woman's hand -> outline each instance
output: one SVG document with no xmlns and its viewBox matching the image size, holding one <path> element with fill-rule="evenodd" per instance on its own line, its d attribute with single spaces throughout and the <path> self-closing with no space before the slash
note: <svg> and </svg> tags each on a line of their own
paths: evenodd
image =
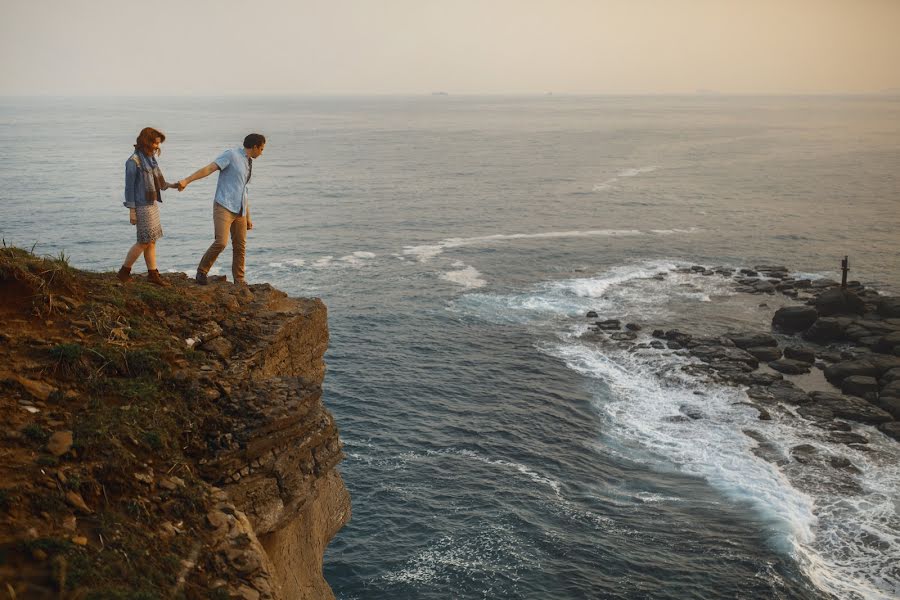
<svg viewBox="0 0 900 600">
<path fill-rule="evenodd" d="M 130 222 L 133 226 L 137 224 L 136 210 L 135 208 L 130 208 L 129 211 L 129 218 Z"/>
</svg>

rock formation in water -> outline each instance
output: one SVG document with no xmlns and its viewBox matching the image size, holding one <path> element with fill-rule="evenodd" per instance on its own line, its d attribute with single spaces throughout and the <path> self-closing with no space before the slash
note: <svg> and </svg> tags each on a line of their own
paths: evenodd
<svg viewBox="0 0 900 600">
<path fill-rule="evenodd" d="M 350 497 L 336 468 L 343 455 L 335 421 L 322 403 L 323 357 L 328 344 L 327 310 L 319 299 L 293 299 L 268 285 L 234 286 L 219 279 L 202 288 L 180 274 L 164 276 L 172 287 L 159 288 L 139 278 L 122 286 L 111 274 L 83 273 L 69 267 L 64 257 L 44 260 L 16 248 L 0 250 L 0 411 L 4 425 L 0 445 L 0 582 L 18 598 L 99 597 L 139 598 L 162 597 L 273 599 L 334 598 L 322 575 L 322 555 L 331 538 L 350 518 Z"/>
</svg>

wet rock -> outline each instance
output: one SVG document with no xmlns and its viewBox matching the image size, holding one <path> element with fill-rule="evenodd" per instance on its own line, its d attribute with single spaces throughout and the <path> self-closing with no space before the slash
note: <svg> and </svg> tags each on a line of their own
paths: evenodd
<svg viewBox="0 0 900 600">
<path fill-rule="evenodd" d="M 815 300 L 815 308 L 821 316 L 829 316 L 847 314 L 857 314 L 862 315 L 865 311 L 865 305 L 856 293 L 848 289 L 844 289 L 837 287 L 825 291 L 818 295 Z"/>
<path fill-rule="evenodd" d="M 845 338 L 844 332 L 846 328 L 851 322 L 850 318 L 842 317 L 823 317 L 816 320 L 803 334 L 803 338 L 812 342 L 823 344 L 839 341 Z"/>
<path fill-rule="evenodd" d="M 792 359 L 780 359 L 768 363 L 769 367 L 781 373 L 792 375 L 808 373 L 810 370 L 811 364 Z"/>
<path fill-rule="evenodd" d="M 813 350 L 799 346 L 785 346 L 784 353 L 785 357 L 793 360 L 813 364 L 815 361 L 815 354 Z"/>
<path fill-rule="evenodd" d="M 586 318 L 598 318 L 598 313 L 595 311 L 591 310 L 586 313 Z"/>
<path fill-rule="evenodd" d="M 880 316 L 888 318 L 900 318 L 900 297 L 883 297 L 879 299 L 877 311 Z"/>
<path fill-rule="evenodd" d="M 747 349 L 753 347 L 777 347 L 777 340 L 771 335 L 767 333 L 757 332 L 742 332 L 738 333 L 732 333 L 726 334 L 726 338 L 730 339 L 735 346 L 741 349 Z"/>
<path fill-rule="evenodd" d="M 757 372 L 750 375 L 751 383 L 755 385 L 768 386 L 777 381 L 783 380 L 784 378 L 782 374 L 778 373 L 771 373 Z"/>
<path fill-rule="evenodd" d="M 791 456 L 798 462 L 804 464 L 811 462 L 818 451 L 815 447 L 809 444 L 802 444 L 791 448 Z"/>
<path fill-rule="evenodd" d="M 791 382 L 790 381 L 776 381 L 767 388 L 775 401 L 791 404 L 805 404 L 811 401 L 810 395 L 797 385 Z"/>
<path fill-rule="evenodd" d="M 900 397 L 892 396 L 883 396 L 878 399 L 877 404 L 878 407 L 886 411 L 896 419 L 900 419 Z"/>
<path fill-rule="evenodd" d="M 786 332 L 798 332 L 803 331 L 809 328 L 815 323 L 819 316 L 815 308 L 808 306 L 790 306 L 778 309 L 775 313 L 772 320 L 772 324 L 775 329 Z"/>
<path fill-rule="evenodd" d="M 617 319 L 606 319 L 608 320 L 598 321 L 595 324 L 599 329 L 608 331 L 613 330 L 617 330 L 621 328 L 621 321 Z"/>
<path fill-rule="evenodd" d="M 900 441 L 900 421 L 894 421 L 892 422 L 886 423 L 879 426 L 879 430 L 889 437 L 893 438 L 895 440 Z"/>
<path fill-rule="evenodd" d="M 662 342 L 658 340 L 654 340 L 649 343 L 649 347 L 656 349 L 664 349 L 665 347 L 666 346 Z"/>
<path fill-rule="evenodd" d="M 704 414 L 698 407 L 687 405 L 679 405 L 679 411 L 690 419 L 693 420 L 699 420 L 704 418 Z"/>
<path fill-rule="evenodd" d="M 746 348 L 747 352 L 754 356 L 759 360 L 765 362 L 773 361 L 781 358 L 782 352 L 777 346 L 775 347 L 756 347 Z"/>
<path fill-rule="evenodd" d="M 797 413 L 802 417 L 808 420 L 820 422 L 821 421 L 829 421 L 835 417 L 833 411 L 826 406 L 813 404 L 808 404 L 798 408 Z"/>
<path fill-rule="evenodd" d="M 844 394 L 848 394 L 865 398 L 870 397 L 875 397 L 878 391 L 878 385 L 877 380 L 873 377 L 854 375 L 844 379 L 841 384 L 841 389 Z"/>
<path fill-rule="evenodd" d="M 637 334 L 628 330 L 627 332 L 616 332 L 610 335 L 610 339 L 618 341 L 629 341 L 633 340 L 637 338 Z"/>
<path fill-rule="evenodd" d="M 860 474 L 861 472 L 850 460 L 845 457 L 835 456 L 830 458 L 829 462 L 832 467 L 849 472 L 856 474 Z"/>
<path fill-rule="evenodd" d="M 626 329 L 630 331 L 639 331 L 643 328 L 638 324 L 634 323 L 627 323 L 625 326 Z"/>
<path fill-rule="evenodd" d="M 868 360 L 863 359 L 859 360 L 845 361 L 828 366 L 825 370 L 825 376 L 828 381 L 835 385 L 840 385 L 846 377 L 857 376 L 875 377 L 878 372 L 875 366 Z"/>
<path fill-rule="evenodd" d="M 864 435 L 851 432 L 835 432 L 828 437 L 829 441 L 842 444 L 869 444 L 869 439 Z"/>
<path fill-rule="evenodd" d="M 840 285 L 836 281 L 826 278 L 811 280 L 811 289 L 825 289 Z"/>
<path fill-rule="evenodd" d="M 892 416 L 882 409 L 860 398 L 842 395 L 829 392 L 814 391 L 809 394 L 815 404 L 821 407 L 829 409 L 834 415 L 841 418 L 863 423 L 874 424 L 880 424 L 893 420 Z"/>
</svg>

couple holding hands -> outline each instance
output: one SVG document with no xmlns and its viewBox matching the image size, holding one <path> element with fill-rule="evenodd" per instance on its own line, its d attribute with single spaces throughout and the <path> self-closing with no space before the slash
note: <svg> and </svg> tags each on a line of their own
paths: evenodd
<svg viewBox="0 0 900 600">
<path fill-rule="evenodd" d="M 186 178 L 174 183 L 166 182 L 156 158 L 160 153 L 160 146 L 166 139 L 162 132 L 150 127 L 143 129 L 137 137 L 134 152 L 126 162 L 125 197 L 124 205 L 130 209 L 130 220 L 137 230 L 137 241 L 129 250 L 117 276 L 120 281 L 126 282 L 131 279 L 131 267 L 142 253 L 147 266 L 149 282 L 165 287 L 169 285 L 160 275 L 156 263 L 156 240 L 163 236 L 159 213 L 158 203 L 162 202 L 161 191 L 173 188 L 181 191 L 190 183 L 219 171 L 213 214 L 215 239 L 202 257 L 196 272 L 196 283 L 203 285 L 207 284 L 207 274 L 221 252 L 226 248 L 230 234 L 233 250 L 232 273 L 235 284 L 243 284 L 246 241 L 247 230 L 254 228 L 249 213 L 247 189 L 252 173 L 252 162 L 262 154 L 266 141 L 264 135 L 252 133 L 245 137 L 242 148 L 233 148 L 225 151 L 211 163 Z"/>
</svg>

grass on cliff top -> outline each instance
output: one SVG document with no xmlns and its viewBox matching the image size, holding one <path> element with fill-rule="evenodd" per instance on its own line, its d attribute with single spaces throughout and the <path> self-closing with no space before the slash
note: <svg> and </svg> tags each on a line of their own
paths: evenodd
<svg viewBox="0 0 900 600">
<path fill-rule="evenodd" d="M 27 474 L 32 479 L 26 486 L 0 489 L 0 530 L 10 534 L 0 537 L 0 579 L 24 598 L 40 587 L 61 598 L 134 598 L 207 597 L 209 592 L 177 588 L 176 580 L 182 564 L 205 534 L 205 485 L 195 474 L 195 460 L 185 452 L 205 451 L 204 424 L 207 418 L 217 419 L 218 408 L 199 391 L 195 380 L 173 378 L 174 368 L 196 368 L 210 358 L 187 347 L 182 340 L 198 323 L 190 321 L 192 311 L 209 319 L 209 308 L 180 288 L 159 288 L 138 280 L 123 287 L 112 274 L 88 273 L 70 267 L 67 256 L 39 257 L 29 251 L 4 245 L 0 250 L 0 315 L 8 341 L 4 349 L 12 360 L 43 365 L 41 381 L 60 390 L 50 395 L 40 414 L 24 417 L 13 411 L 20 424 L 7 424 L 22 432 L 25 463 L 0 465 L 0 481 L 9 473 Z M 52 432 L 65 428 L 73 432 L 73 451 L 57 458 L 45 450 Z M 62 529 L 62 522 L 74 512 L 65 499 L 67 491 L 76 491 L 93 511 L 90 515 L 76 512 L 78 529 L 75 533 Z M 174 490 L 152 488 L 134 475 L 153 471 L 156 478 L 172 473 L 187 483 Z M 160 525 L 167 520 L 185 531 L 168 540 L 159 538 Z M 26 397 L 16 382 L 0 382 L 0 386 Z M 29 541 L 20 534 L 34 527 L 40 535 Z M 89 539 L 86 547 L 71 542 L 76 534 Z M 64 483 L 57 482 L 57 473 L 68 474 Z M 49 480 L 57 483 L 55 487 L 38 485 Z M 53 342 L 32 343 L 37 338 Z"/>
</svg>

